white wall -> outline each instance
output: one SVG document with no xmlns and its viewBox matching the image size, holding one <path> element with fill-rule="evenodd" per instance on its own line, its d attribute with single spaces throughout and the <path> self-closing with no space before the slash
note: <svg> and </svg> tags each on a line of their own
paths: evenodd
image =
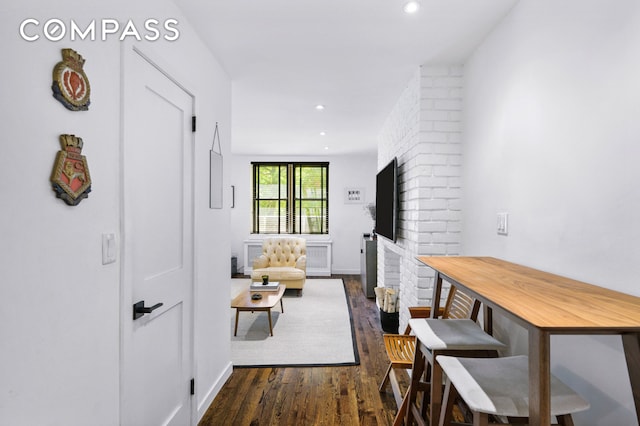
<svg viewBox="0 0 640 426">
<path fill-rule="evenodd" d="M 465 66 L 465 122 L 463 179 L 463 250 L 466 255 L 491 255 L 634 295 L 640 295 L 637 281 L 640 276 L 640 200 L 638 159 L 640 155 L 640 3 L 634 0 L 599 1 L 595 0 L 522 0 L 496 30 L 485 40 Z M 552 342 L 552 371 L 564 379 L 591 402 L 592 408 L 586 413 L 576 415 L 576 423 L 587 425 L 629 425 L 637 424 L 619 336 L 596 337 L 553 337 Z M 510 332 L 513 352 L 526 352 L 526 339 L 517 327 L 503 324 L 502 337 Z M 496 235 L 496 214 L 499 210 L 509 212 L 509 236 Z"/>
<path fill-rule="evenodd" d="M 266 161 L 329 161 L 329 238 L 333 241 L 332 248 L 333 253 L 332 274 L 360 274 L 360 242 L 363 233 L 370 233 L 374 224 L 363 207 L 370 202 L 375 202 L 375 177 L 377 170 L 377 161 L 375 152 L 370 154 L 334 156 L 308 157 L 242 156 L 231 155 L 230 185 L 235 185 L 235 208 L 231 210 L 231 250 L 238 258 L 238 265 L 244 265 L 243 241 L 251 238 L 252 220 L 252 184 L 251 179 L 252 173 L 251 162 Z M 344 204 L 344 190 L 348 187 L 365 188 L 365 204 Z M 313 238 L 323 238 L 323 236 L 313 236 Z"/>
<path fill-rule="evenodd" d="M 0 69 L 3 85 L 0 107 L 3 136 L 3 152 L 0 158 L 0 193 L 4 201 L 0 210 L 0 333 L 3 347 L 0 368 L 0 423 L 18 425 L 113 425 L 119 423 L 120 289 L 120 263 L 101 265 L 101 233 L 114 232 L 120 241 L 121 173 L 120 158 L 121 106 L 120 92 L 121 52 L 118 40 L 102 41 L 51 42 L 45 39 L 27 43 L 18 36 L 18 27 L 24 18 L 75 20 L 81 22 L 103 18 L 178 17 L 181 36 L 176 43 L 155 42 L 151 47 L 195 96 L 201 126 L 196 138 L 195 224 L 196 228 L 196 361 L 197 403 L 200 415 L 230 371 L 227 300 L 219 297 L 220 289 L 228 288 L 229 210 L 208 210 L 208 153 L 215 120 L 230 129 L 230 81 L 170 1 L 135 3 L 117 1 L 89 6 L 63 0 L 53 3 L 40 0 L 0 6 L 0 37 L 6 64 Z M 72 133 L 82 137 L 93 184 L 89 198 L 72 208 L 55 198 L 49 180 L 61 133 Z M 85 69 L 92 88 L 90 111 L 70 112 L 51 97 L 52 67 L 61 60 L 60 48 L 72 47 L 86 58 Z M 222 139 L 228 149 L 229 139 Z"/>
</svg>

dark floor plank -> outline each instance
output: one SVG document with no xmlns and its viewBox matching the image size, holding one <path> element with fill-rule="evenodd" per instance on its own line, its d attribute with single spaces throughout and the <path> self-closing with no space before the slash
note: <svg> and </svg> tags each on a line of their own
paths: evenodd
<svg viewBox="0 0 640 426">
<path fill-rule="evenodd" d="M 292 426 L 305 425 L 370 425 L 383 426 L 392 424 L 396 411 L 395 402 L 389 386 L 383 394 L 378 392 L 378 386 L 388 366 L 388 359 L 385 352 L 377 307 L 373 299 L 365 298 L 359 276 L 346 275 L 335 277 L 344 279 L 353 317 L 360 362 L 359 366 L 314 367 L 302 368 L 248 368 L 234 369 L 233 373 L 203 417 L 198 426 L 210 426 L 231 425 L 235 426 L 288 425 Z"/>
</svg>

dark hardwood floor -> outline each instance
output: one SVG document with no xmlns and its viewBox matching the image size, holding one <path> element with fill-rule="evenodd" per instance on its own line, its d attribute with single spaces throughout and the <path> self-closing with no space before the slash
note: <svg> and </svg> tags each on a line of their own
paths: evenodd
<svg viewBox="0 0 640 426">
<path fill-rule="evenodd" d="M 243 425 L 391 425 L 396 412 L 396 405 L 390 387 L 383 393 L 379 393 L 378 387 L 389 363 L 384 347 L 378 311 L 374 300 L 364 298 L 359 275 L 334 276 L 344 280 L 352 312 L 357 343 L 361 364 L 357 366 L 295 368 L 236 368 L 198 425 L 200 426 Z"/>
</svg>

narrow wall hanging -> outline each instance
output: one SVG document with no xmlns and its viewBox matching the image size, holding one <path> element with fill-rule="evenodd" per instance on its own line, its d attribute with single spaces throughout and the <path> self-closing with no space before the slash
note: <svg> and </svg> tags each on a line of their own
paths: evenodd
<svg viewBox="0 0 640 426">
<path fill-rule="evenodd" d="M 58 198 L 62 199 L 65 203 L 71 206 L 75 206 L 88 196 L 91 191 L 91 180 L 86 157 L 81 154 L 83 146 L 83 140 L 75 135 L 64 134 L 59 137 L 62 150 L 58 151 L 51 177 L 52 186 Z"/>
<path fill-rule="evenodd" d="M 90 103 L 90 86 L 88 78 L 84 72 L 83 67 L 85 61 L 82 56 L 72 49 L 62 49 L 62 61 L 56 64 L 53 70 L 53 81 L 52 86 L 53 96 L 59 101 L 68 109 L 74 111 L 87 111 Z"/>
<path fill-rule="evenodd" d="M 218 123 L 216 123 L 212 145 L 212 149 L 210 151 L 210 209 L 222 209 L 223 195 L 222 183 L 223 175 L 223 162 L 221 145 L 218 130 Z M 216 138 L 218 142 L 219 152 L 215 152 Z"/>
</svg>

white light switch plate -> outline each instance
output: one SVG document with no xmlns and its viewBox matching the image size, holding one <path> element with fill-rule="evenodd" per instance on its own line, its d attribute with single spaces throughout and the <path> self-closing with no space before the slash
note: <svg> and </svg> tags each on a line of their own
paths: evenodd
<svg viewBox="0 0 640 426">
<path fill-rule="evenodd" d="M 105 265 L 113 263 L 116 261 L 117 253 L 116 243 L 115 238 L 115 234 L 111 233 L 102 234 L 102 264 Z"/>
<path fill-rule="evenodd" d="M 506 212 L 502 212 L 497 214 L 497 234 L 502 235 L 508 235 L 508 213 Z"/>
</svg>

